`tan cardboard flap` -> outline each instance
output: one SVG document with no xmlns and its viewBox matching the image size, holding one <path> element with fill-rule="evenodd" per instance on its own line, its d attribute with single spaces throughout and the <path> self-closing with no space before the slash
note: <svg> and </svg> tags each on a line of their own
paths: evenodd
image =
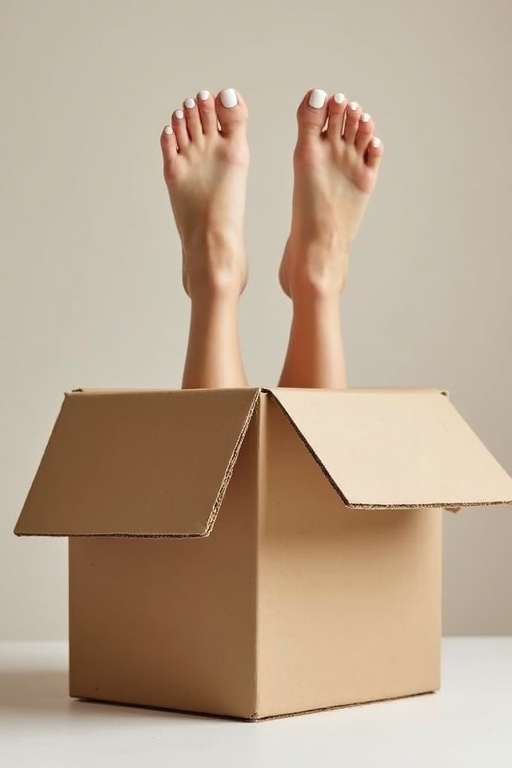
<svg viewBox="0 0 512 768">
<path fill-rule="evenodd" d="M 222 500 L 259 394 L 257 389 L 199 390 L 160 392 L 85 391 L 67 394 L 65 400 L 15 530 L 18 535 L 62 535 L 203 536 L 209 533 Z"/>
<path fill-rule="evenodd" d="M 337 391 L 275 389 L 269 391 L 281 406 L 348 506 L 356 508 L 372 508 L 436 506 L 443 507 L 512 503 L 512 480 L 484 446 L 451 404 L 446 394 L 436 390 L 355 390 Z"/>
</svg>

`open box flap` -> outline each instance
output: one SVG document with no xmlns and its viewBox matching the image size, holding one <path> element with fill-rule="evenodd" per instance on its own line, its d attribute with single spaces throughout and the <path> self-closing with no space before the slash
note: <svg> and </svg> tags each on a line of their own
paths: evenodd
<svg viewBox="0 0 512 768">
<path fill-rule="evenodd" d="M 451 404 L 446 394 L 438 390 L 336 390 L 272 389 L 267 391 L 279 404 L 347 506 L 360 509 L 432 507 L 458 508 L 464 506 L 512 503 L 512 480 L 489 452 Z"/>
<path fill-rule="evenodd" d="M 165 536 L 188 537 L 208 535 L 218 512 L 260 392 L 257 388 L 233 390 L 133 391 L 84 390 L 67 394 L 15 530 L 17 535 L 109 536 Z"/>
</svg>

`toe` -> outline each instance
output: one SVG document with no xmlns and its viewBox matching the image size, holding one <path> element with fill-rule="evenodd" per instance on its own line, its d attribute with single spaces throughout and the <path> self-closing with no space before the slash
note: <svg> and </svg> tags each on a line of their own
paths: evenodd
<svg viewBox="0 0 512 768">
<path fill-rule="evenodd" d="M 193 98 L 187 98 L 183 104 L 183 112 L 184 112 L 187 129 L 188 134 L 192 141 L 196 141 L 203 134 L 201 121 L 198 108 L 196 102 Z"/>
<path fill-rule="evenodd" d="M 345 122 L 343 132 L 343 137 L 348 144 L 353 144 L 356 136 L 362 111 L 358 103 L 352 100 L 348 105 L 345 115 Z"/>
<path fill-rule="evenodd" d="M 339 140 L 341 137 L 344 117 L 347 106 L 347 101 L 343 93 L 335 93 L 328 102 L 328 122 L 327 133 L 330 140 Z"/>
<path fill-rule="evenodd" d="M 371 116 L 367 113 L 363 113 L 360 119 L 355 140 L 355 146 L 361 153 L 365 152 L 373 136 L 374 126 Z"/>
<path fill-rule="evenodd" d="M 375 137 L 370 142 L 366 151 L 365 157 L 366 165 L 372 170 L 377 170 L 383 155 L 384 148 L 381 140 Z"/>
<path fill-rule="evenodd" d="M 327 105 L 328 101 L 328 95 L 324 90 L 318 89 L 311 89 L 304 97 L 297 111 L 297 117 L 299 129 L 299 138 L 303 135 L 315 135 L 320 136 L 325 125 L 327 118 L 328 109 Z"/>
<path fill-rule="evenodd" d="M 175 133 L 178 149 L 180 151 L 186 148 L 190 142 L 187 130 L 184 112 L 182 109 L 176 109 L 172 116 L 172 128 Z"/>
<path fill-rule="evenodd" d="M 163 130 L 160 139 L 164 165 L 164 175 L 167 181 L 173 176 L 173 171 L 177 158 L 179 157 L 176 136 L 171 126 L 170 125 L 166 125 Z"/>
<path fill-rule="evenodd" d="M 171 126 L 172 125 L 166 125 L 163 130 L 161 136 L 161 145 L 163 153 L 169 157 L 173 157 L 177 152 L 177 143 L 176 136 Z"/>
<path fill-rule="evenodd" d="M 203 133 L 208 135 L 218 131 L 218 123 L 215 108 L 215 102 L 209 91 L 205 90 L 201 90 L 197 95 L 197 103 L 202 125 Z"/>
<path fill-rule="evenodd" d="M 234 88 L 231 88 L 220 91 L 217 95 L 215 102 L 217 118 L 221 127 L 221 131 L 222 135 L 228 138 L 241 133 L 245 133 L 248 113 L 247 108 L 240 94 Z"/>
</svg>

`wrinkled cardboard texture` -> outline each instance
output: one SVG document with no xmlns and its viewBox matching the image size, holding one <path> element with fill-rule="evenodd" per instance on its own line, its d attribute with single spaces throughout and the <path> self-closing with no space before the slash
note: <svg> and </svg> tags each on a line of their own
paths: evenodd
<svg viewBox="0 0 512 768">
<path fill-rule="evenodd" d="M 512 482 L 456 413 L 443 393 L 434 390 L 329 392 L 279 389 L 150 393 L 76 393 L 65 398 L 66 416 L 59 418 L 15 532 L 22 534 L 70 532 L 70 694 L 78 697 L 256 719 L 429 692 L 439 688 L 441 616 L 441 506 L 505 502 L 512 498 Z M 108 537 L 108 533 L 124 533 L 128 538 Z"/>
</svg>

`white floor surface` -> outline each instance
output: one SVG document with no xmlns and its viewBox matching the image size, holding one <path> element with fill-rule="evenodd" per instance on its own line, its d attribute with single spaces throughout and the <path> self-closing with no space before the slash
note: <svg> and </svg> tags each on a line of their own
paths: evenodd
<svg viewBox="0 0 512 768">
<path fill-rule="evenodd" d="M 256 723 L 250 723 L 70 700 L 67 695 L 67 647 L 65 643 L 0 643 L 0 768 L 64 768 L 117 768 L 175 768 L 303 768 L 342 768 L 512 768 L 512 638 L 481 638 L 448 638 L 443 641 L 443 689 L 436 694 Z"/>
</svg>

